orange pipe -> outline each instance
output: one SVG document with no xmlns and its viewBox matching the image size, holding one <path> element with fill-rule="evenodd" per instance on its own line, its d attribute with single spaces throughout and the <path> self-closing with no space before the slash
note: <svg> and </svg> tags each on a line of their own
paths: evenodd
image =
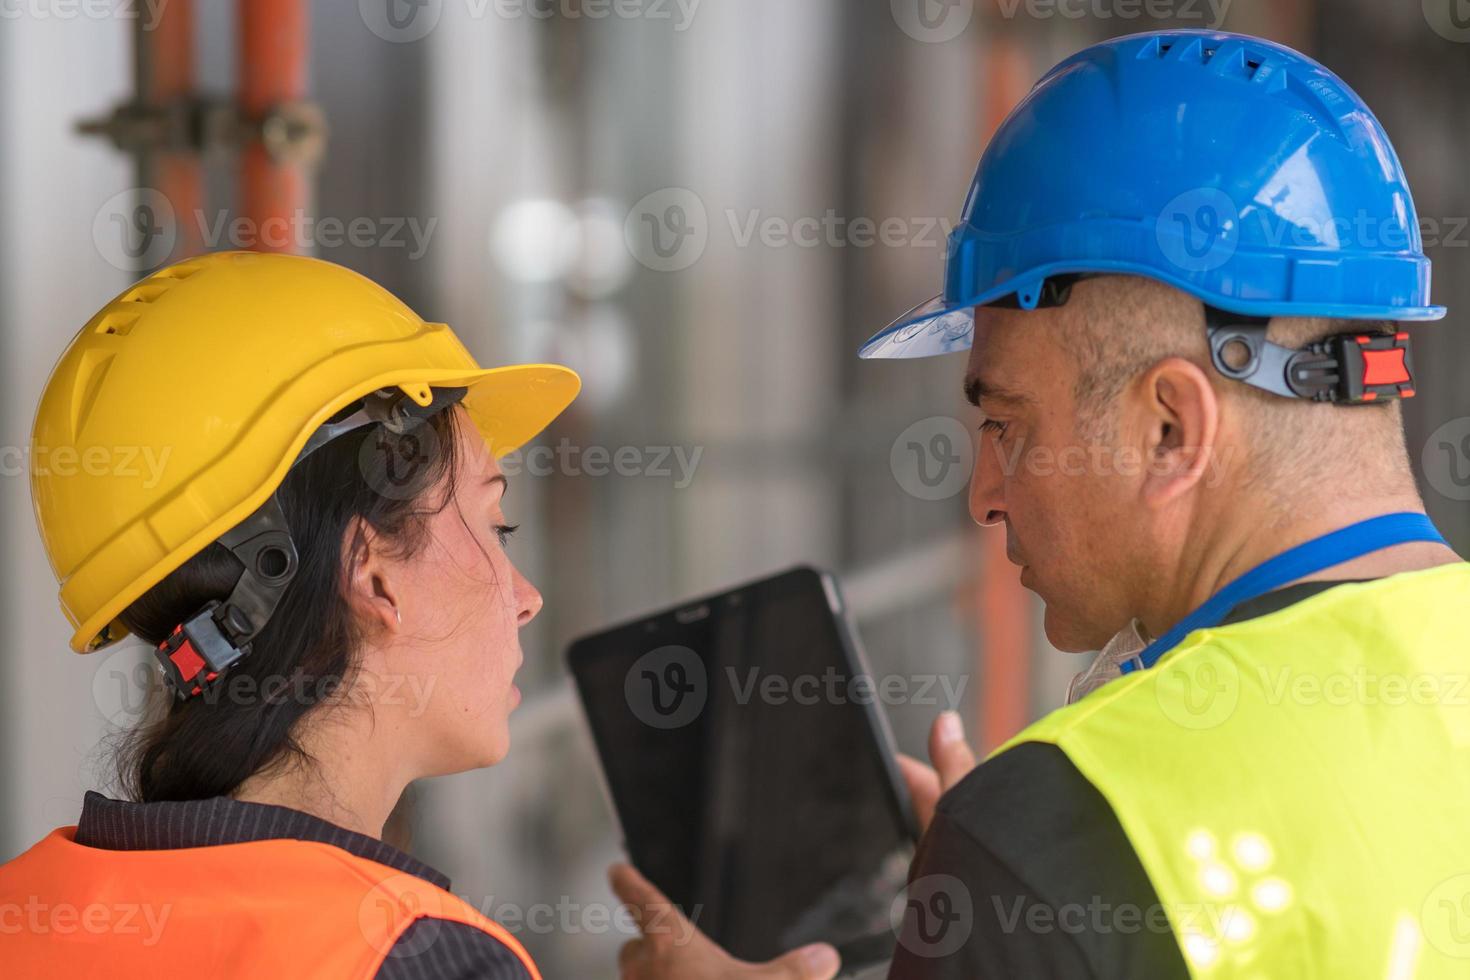
<svg viewBox="0 0 1470 980">
<path fill-rule="evenodd" d="M 195 17 L 193 0 L 172 0 L 158 9 L 158 22 L 145 32 L 140 26 L 135 42 L 143 49 L 138 52 L 140 68 L 138 99 L 146 104 L 161 107 L 193 98 L 195 68 L 194 47 Z M 151 185 L 169 201 L 173 210 L 178 234 L 174 252 L 168 259 L 197 254 L 203 250 L 200 222 L 196 219 L 203 206 L 203 172 L 199 155 L 191 149 L 161 149 L 155 153 L 151 165 Z"/>
<path fill-rule="evenodd" d="M 1019 732 L 1030 720 L 1030 660 L 1034 653 L 1031 598 L 1019 580 L 1019 571 L 1007 560 L 1004 532 L 997 527 L 980 531 L 981 568 L 978 579 L 978 602 L 975 609 L 981 633 L 980 672 L 984 683 L 979 687 L 978 742 L 982 750 L 989 751 Z"/>
<path fill-rule="evenodd" d="M 977 686 L 976 697 L 979 748 L 988 752 L 1021 730 L 1030 720 L 1030 660 L 1034 653 L 1034 634 L 1030 597 L 1019 581 L 1019 572 L 1006 558 L 1004 532 L 998 527 L 979 531 L 981 558 L 972 606 L 979 642 L 977 672 L 984 682 Z M 973 153 L 976 159 L 1010 111 L 1029 91 L 1034 73 L 1025 47 L 1005 35 L 992 35 L 980 61 L 985 95 L 982 145 Z"/>
<path fill-rule="evenodd" d="M 240 69 L 239 100 L 242 114 L 249 120 L 263 119 L 274 107 L 306 98 L 308 59 L 308 16 L 305 0 L 239 0 Z M 303 250 L 294 233 L 297 213 L 308 207 L 309 189 L 307 174 L 299 163 L 275 159 L 258 139 L 243 148 L 240 164 L 240 212 L 255 231 L 254 249 L 265 251 L 295 252 Z"/>
<path fill-rule="evenodd" d="M 171 0 L 159 8 L 159 20 L 147 33 L 152 42 L 147 63 L 148 77 L 144 80 L 145 92 L 141 95 L 147 102 L 160 104 L 191 96 L 194 83 L 194 48 L 193 43 L 195 24 L 193 0 Z"/>
<path fill-rule="evenodd" d="M 278 104 L 303 99 L 306 93 L 308 29 L 307 9 L 303 0 L 239 0 L 239 28 L 241 41 L 240 98 L 242 110 L 248 117 L 259 118 Z"/>
</svg>

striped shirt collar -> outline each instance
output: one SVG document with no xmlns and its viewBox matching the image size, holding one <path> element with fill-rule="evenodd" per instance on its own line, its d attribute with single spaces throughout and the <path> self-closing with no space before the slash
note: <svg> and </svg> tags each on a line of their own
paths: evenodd
<svg viewBox="0 0 1470 980">
<path fill-rule="evenodd" d="M 416 876 L 448 891 L 451 880 L 433 868 L 378 839 L 336 825 L 306 813 L 281 806 L 236 800 L 224 796 L 201 800 L 138 803 L 112 799 L 94 791 L 86 791 L 75 840 L 80 845 L 113 850 L 150 850 L 212 846 L 262 840 L 289 839 L 326 843 L 358 856 Z"/>
</svg>

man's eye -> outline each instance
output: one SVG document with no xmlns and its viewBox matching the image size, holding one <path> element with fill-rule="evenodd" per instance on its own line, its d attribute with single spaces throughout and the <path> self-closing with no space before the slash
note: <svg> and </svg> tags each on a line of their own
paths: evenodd
<svg viewBox="0 0 1470 980">
<path fill-rule="evenodd" d="M 993 419 L 988 418 L 981 422 L 979 427 L 981 432 L 987 432 L 999 436 L 1004 434 L 1007 423 Z"/>
<path fill-rule="evenodd" d="M 497 536 L 502 547 L 506 546 L 511 536 L 519 529 L 519 525 L 496 525 L 494 529 Z"/>
</svg>

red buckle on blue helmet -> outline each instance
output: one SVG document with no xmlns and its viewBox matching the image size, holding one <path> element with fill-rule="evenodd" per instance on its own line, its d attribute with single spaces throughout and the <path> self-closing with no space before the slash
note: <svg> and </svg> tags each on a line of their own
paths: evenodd
<svg viewBox="0 0 1470 980">
<path fill-rule="evenodd" d="M 1367 404 L 1387 399 L 1407 399 L 1415 396 L 1410 338 L 1406 332 L 1373 335 L 1356 332 L 1333 334 L 1296 351 L 1265 340 L 1269 318 L 1238 315 L 1206 306 L 1206 317 L 1212 361 L 1222 375 L 1282 396 L 1343 404 Z"/>
</svg>

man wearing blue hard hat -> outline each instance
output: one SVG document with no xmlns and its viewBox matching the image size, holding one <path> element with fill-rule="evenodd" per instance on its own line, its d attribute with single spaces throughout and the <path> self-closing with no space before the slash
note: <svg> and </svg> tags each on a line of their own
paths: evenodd
<svg viewBox="0 0 1470 980">
<path fill-rule="evenodd" d="M 891 359 L 970 350 L 963 390 L 984 416 L 969 506 L 978 523 L 1005 526 L 1008 554 L 1046 604 L 1046 635 L 1061 650 L 1102 652 L 1073 685 L 1068 705 L 1031 726 L 977 767 L 954 715 L 938 721 L 929 746 L 936 767 L 906 764 L 925 831 L 913 868 L 891 978 L 1054 977 L 1470 977 L 1470 669 L 1466 639 L 1470 571 L 1425 517 L 1405 449 L 1399 401 L 1415 394 L 1408 322 L 1439 319 L 1410 191 L 1392 144 L 1371 111 L 1334 73 L 1290 49 L 1251 36 L 1172 30 L 1099 43 L 1055 66 L 1009 116 L 987 148 L 950 244 L 943 292 L 867 342 L 862 356 Z M 679 950 L 647 941 L 625 955 L 625 977 L 765 975 L 765 967 L 725 964 L 705 945 Z"/>
</svg>

